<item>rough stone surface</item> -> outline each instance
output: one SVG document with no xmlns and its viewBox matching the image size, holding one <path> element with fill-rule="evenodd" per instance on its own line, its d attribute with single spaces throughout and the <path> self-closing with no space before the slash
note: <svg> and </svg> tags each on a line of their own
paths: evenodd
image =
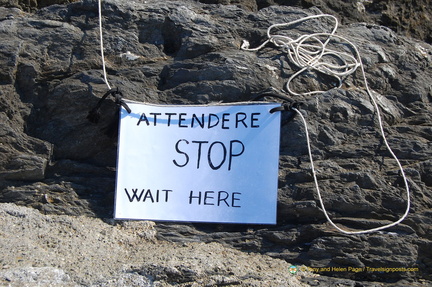
<svg viewBox="0 0 432 287">
<path fill-rule="evenodd" d="M 2 248 L 10 258 L 3 260 L 2 280 L 18 286 L 25 282 L 46 284 L 116 286 L 121 282 L 135 286 L 171 285 L 194 286 L 242 285 L 247 286 L 286 286 L 285 282 L 294 278 L 312 286 L 378 286 L 392 283 L 400 286 L 430 284 L 432 279 L 431 192 L 432 181 L 431 112 L 432 47 L 413 31 L 414 40 L 379 24 L 386 24 L 374 18 L 346 18 L 347 14 L 339 13 L 343 23 L 337 34 L 348 38 L 357 46 L 362 56 L 368 82 L 380 106 L 389 143 L 405 168 L 411 190 L 412 207 L 406 220 L 399 225 L 383 232 L 356 236 L 343 235 L 327 224 L 318 201 L 311 175 L 303 125 L 298 117 L 282 126 L 280 154 L 278 225 L 262 226 L 156 223 L 142 239 L 133 226 L 124 230 L 118 226 L 136 223 L 109 223 L 96 218 L 112 217 L 116 154 L 116 138 L 107 136 L 115 103 L 105 104 L 100 123 L 96 125 L 88 122 L 85 116 L 107 89 L 102 77 L 98 38 L 97 1 L 82 1 L 64 5 L 52 5 L 31 13 L 3 1 L 0 10 L 0 64 L 0 199 L 3 210 L 1 240 Z M 182 104 L 247 101 L 270 88 L 282 90 L 287 78 L 296 71 L 283 53 L 270 45 L 258 52 L 246 52 L 239 49 L 242 39 L 248 39 L 253 47 L 265 40 L 267 26 L 321 13 L 317 7 L 306 9 L 294 0 L 291 6 L 268 6 L 279 1 L 112 1 L 103 1 L 105 53 L 109 80 L 113 86 L 120 87 L 128 99 L 153 103 Z M 292 96 L 292 100 L 303 103 L 301 109 L 308 122 L 319 183 L 327 210 L 336 223 L 347 228 L 360 229 L 375 227 L 398 219 L 403 213 L 406 202 L 403 185 L 396 163 L 389 155 L 380 137 L 375 111 L 365 91 L 360 71 L 345 79 L 343 87 L 317 96 Z M 364 272 L 321 271 L 318 278 L 306 273 L 299 277 L 290 277 L 288 269 L 291 264 L 308 267 L 351 268 L 419 268 L 409 272 Z M 324 79 L 311 75 L 293 83 L 296 91 L 322 87 Z M 312 33 L 319 29 L 329 30 L 329 23 L 311 22 L 294 28 L 292 33 Z M 386 1 L 358 1 L 366 8 Z M 131 255 L 132 251 L 141 248 L 151 255 Z M 325 13 L 332 2 L 327 0 L 328 6 L 318 5 Z M 68 263 L 61 263 L 69 254 L 74 254 Z M 39 210 L 43 215 L 18 205 Z M 82 227 L 88 224 L 99 231 Z M 66 246 L 74 246 L 68 254 Z M 118 271 L 107 275 L 109 269 Z"/>
<path fill-rule="evenodd" d="M 198 0 L 203 3 L 224 4 L 236 5 L 245 9 L 256 11 L 274 5 L 284 5 L 305 8 L 317 7 L 325 13 L 336 14 L 339 16 L 342 23 L 347 24 L 362 22 L 369 23 L 375 23 L 389 27 L 394 31 L 404 35 L 420 39 L 429 43 L 432 43 L 431 33 L 432 29 L 431 19 L 432 7 L 428 0 L 419 0 L 415 1 L 405 0 L 396 1 L 388 0 L 367 0 L 351 1 L 329 0 L 245 0 Z"/>
<path fill-rule="evenodd" d="M 304 271 L 294 276 L 288 272 L 290 264 L 282 260 L 259 254 L 242 252 L 218 243 L 205 243 L 201 242 L 177 244 L 156 240 L 155 236 L 157 232 L 152 222 L 105 222 L 100 219 L 85 217 L 42 215 L 36 210 L 9 204 L 0 204 L 0 235 L 2 250 L 0 281 L 1 286 L 150 286 L 228 286 L 232 285 L 255 286 L 308 286 L 300 282 L 301 276 L 314 276 L 310 272 Z"/>
</svg>

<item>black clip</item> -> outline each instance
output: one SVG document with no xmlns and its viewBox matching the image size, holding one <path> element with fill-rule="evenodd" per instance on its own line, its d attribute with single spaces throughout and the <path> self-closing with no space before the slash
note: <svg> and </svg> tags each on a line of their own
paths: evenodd
<svg viewBox="0 0 432 287">
<path fill-rule="evenodd" d="M 123 99 L 123 95 L 121 91 L 117 88 L 113 88 L 106 92 L 103 96 L 98 102 L 96 106 L 89 112 L 87 118 L 90 122 L 94 123 L 98 123 L 101 115 L 100 109 L 103 102 L 107 97 L 111 95 L 115 98 L 115 103 L 117 107 L 115 115 L 112 120 L 104 130 L 106 135 L 112 138 L 116 136 L 118 133 L 119 116 L 121 107 L 125 108 L 128 113 L 132 112 L 128 105 Z"/>
<path fill-rule="evenodd" d="M 281 106 L 277 107 L 274 108 L 270 110 L 270 113 L 273 113 L 279 111 L 293 112 L 295 108 L 296 109 L 298 110 L 302 104 L 302 103 L 295 102 L 293 103 L 283 103 Z"/>
<path fill-rule="evenodd" d="M 112 88 L 110 91 L 111 93 L 115 98 L 115 102 L 118 108 L 119 108 L 122 106 L 129 114 L 131 113 L 131 109 L 128 107 L 127 103 L 123 100 L 123 96 L 122 91 L 121 93 L 117 87 L 114 92 Z"/>
<path fill-rule="evenodd" d="M 113 88 L 106 92 L 103 96 L 98 102 L 96 106 L 90 111 L 89 112 L 87 118 L 90 122 L 94 123 L 98 123 L 101 115 L 100 114 L 100 109 L 103 102 L 108 96 L 112 95 L 115 99 L 115 103 L 120 110 L 121 105 L 125 108 L 128 113 L 131 113 L 131 110 L 123 99 L 123 95 L 121 91 L 117 88 Z"/>
<path fill-rule="evenodd" d="M 253 99 L 254 101 L 259 100 L 265 97 L 272 97 L 284 100 L 285 101 L 290 102 L 288 103 L 284 103 L 280 105 L 282 106 L 276 107 L 270 110 L 270 113 L 274 113 L 279 111 L 283 112 L 287 112 L 287 115 L 284 120 L 283 123 L 284 124 L 290 121 L 295 117 L 297 113 L 294 109 L 298 110 L 302 104 L 303 103 L 296 102 L 292 102 L 291 99 L 286 96 L 278 94 L 272 93 L 264 93 L 259 95 Z"/>
</svg>

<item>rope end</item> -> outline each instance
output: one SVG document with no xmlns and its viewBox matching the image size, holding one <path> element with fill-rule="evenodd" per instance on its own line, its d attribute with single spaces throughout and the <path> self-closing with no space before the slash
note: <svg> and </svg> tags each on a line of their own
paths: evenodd
<svg viewBox="0 0 432 287">
<path fill-rule="evenodd" d="M 250 48 L 250 44 L 249 41 L 245 40 L 244 41 L 243 39 L 242 44 L 240 48 L 243 50 L 246 50 Z"/>
</svg>

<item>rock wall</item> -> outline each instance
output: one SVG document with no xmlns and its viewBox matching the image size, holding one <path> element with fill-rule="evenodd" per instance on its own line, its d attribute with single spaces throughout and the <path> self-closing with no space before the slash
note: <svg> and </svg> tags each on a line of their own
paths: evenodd
<svg viewBox="0 0 432 287">
<path fill-rule="evenodd" d="M 411 191 L 412 206 L 408 217 L 400 225 L 382 232 L 357 236 L 343 235 L 327 224 L 318 202 L 311 174 L 303 125 L 299 118 L 282 125 L 280 155 L 278 222 L 276 226 L 259 226 L 157 223 L 155 229 L 159 241 L 219 243 L 246 252 L 259 253 L 300 266 L 319 267 L 392 268 L 417 267 L 417 272 L 323 272 L 320 281 L 327 276 L 346 278 L 347 284 L 370 281 L 415 283 L 432 279 L 431 244 L 431 152 L 431 72 L 432 48 L 427 43 L 400 35 L 383 26 L 352 21 L 339 29 L 337 33 L 353 42 L 361 53 L 368 82 L 379 102 L 389 143 L 405 168 Z M 112 217 L 116 154 L 116 138 L 106 134 L 113 116 L 113 101 L 105 105 L 99 125 L 91 124 L 86 119 L 88 112 L 107 90 L 101 71 L 98 36 L 97 1 L 82 1 L 64 5 L 53 5 L 30 14 L 16 8 L 0 7 L 0 59 L 2 66 L 0 73 L 0 149 L 0 201 L 34 208 L 45 214 L 108 218 Z M 195 1 L 111 1 L 103 1 L 105 51 L 109 83 L 121 89 L 127 99 L 162 104 L 201 104 L 246 101 L 269 89 L 282 90 L 287 79 L 296 70 L 283 52 L 270 45 L 258 52 L 249 52 L 239 49 L 243 39 L 248 39 L 253 47 L 264 41 L 268 26 L 320 13 L 318 8 L 258 5 L 251 7 L 199 3 Z M 332 218 L 341 226 L 358 229 L 370 228 L 396 220 L 403 214 L 406 202 L 402 180 L 395 162 L 389 155 L 380 137 L 376 113 L 365 90 L 360 70 L 346 78 L 342 87 L 317 96 L 291 96 L 292 101 L 300 102 L 311 132 L 312 151 L 325 204 Z M 304 90 L 320 88 L 328 79 L 310 75 L 294 83 L 295 90 Z M 292 29 L 292 34 L 309 33 L 330 29 L 330 22 L 310 22 Z M 128 53 L 137 55 L 136 59 L 127 58 Z M 302 278 L 311 284 L 313 279 Z"/>
<path fill-rule="evenodd" d="M 273 5 L 284 5 L 305 8 L 317 7 L 325 13 L 336 14 L 339 16 L 342 23 L 346 24 L 362 22 L 369 23 L 374 23 L 385 26 L 400 34 L 416 38 L 426 42 L 430 44 L 432 41 L 431 36 L 432 26 L 430 23 L 430 19 L 432 12 L 432 8 L 428 0 L 420 0 L 416 1 L 406 0 L 395 1 L 387 0 L 362 0 L 358 1 L 322 0 L 224 0 L 201 0 L 198 2 L 217 4 L 230 4 L 254 11 Z"/>
</svg>

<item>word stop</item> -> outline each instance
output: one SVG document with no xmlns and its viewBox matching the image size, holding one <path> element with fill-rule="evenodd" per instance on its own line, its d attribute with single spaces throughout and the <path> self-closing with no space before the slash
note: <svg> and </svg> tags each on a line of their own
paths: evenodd
<svg viewBox="0 0 432 287">
<path fill-rule="evenodd" d="M 183 159 L 179 160 L 174 159 L 173 162 L 177 167 L 184 167 L 189 164 L 192 155 L 196 157 L 196 168 L 200 169 L 202 154 L 207 155 L 206 161 L 212 170 L 217 170 L 221 168 L 227 160 L 227 169 L 231 170 L 233 158 L 241 156 L 245 150 L 244 144 L 238 140 L 232 140 L 226 144 L 220 141 L 216 141 L 211 143 L 208 141 L 189 141 L 185 139 L 179 139 L 175 145 L 175 149 L 178 154 L 182 155 Z"/>
</svg>

